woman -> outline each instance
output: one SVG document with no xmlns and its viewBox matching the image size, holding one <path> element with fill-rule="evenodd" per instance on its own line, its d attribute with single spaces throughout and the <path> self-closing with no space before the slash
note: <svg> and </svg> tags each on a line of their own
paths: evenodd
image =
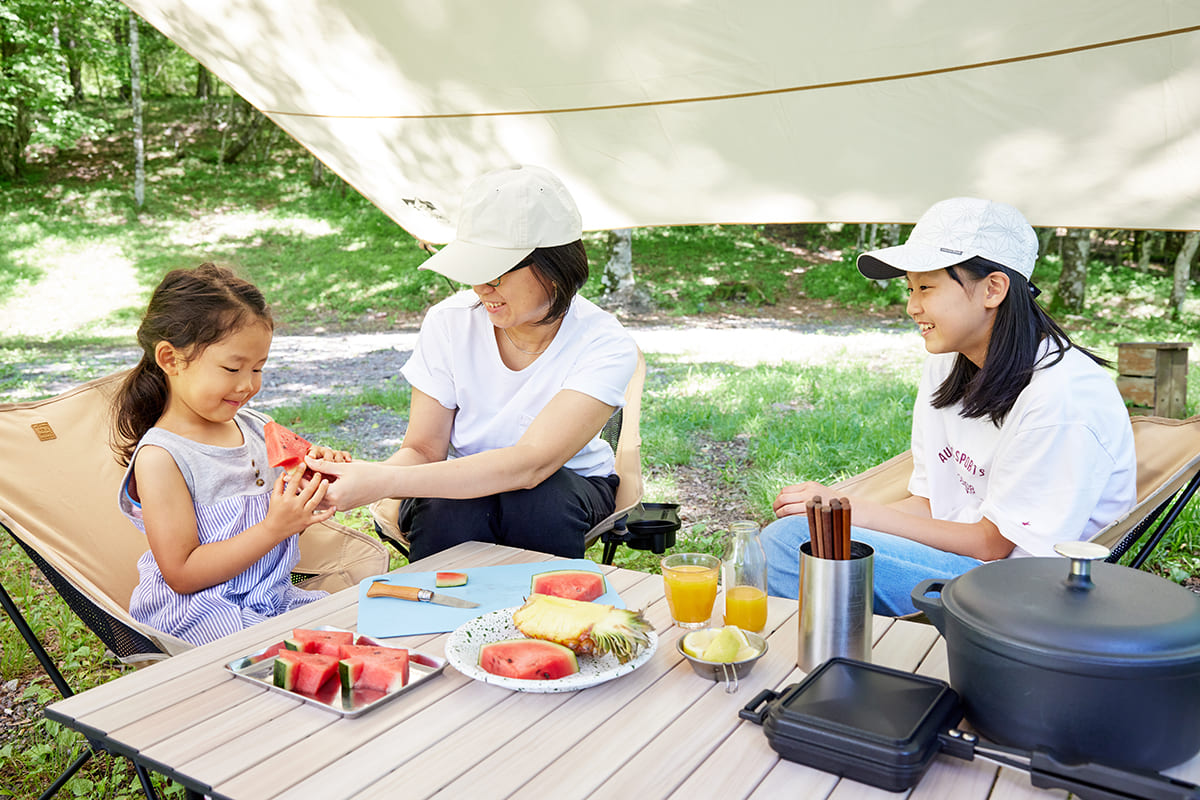
<svg viewBox="0 0 1200 800">
<path fill-rule="evenodd" d="M 476 180 L 465 192 L 455 239 L 423 265 L 471 288 L 436 304 L 425 316 L 413 355 L 401 371 L 413 388 L 408 430 L 399 450 L 385 462 L 337 464 L 315 458 L 308 466 L 332 479 L 326 500 L 342 511 L 388 497 L 401 498 L 400 528 L 408 531 L 412 561 L 465 541 L 493 542 L 571 557 L 583 556 L 585 532 L 613 512 L 617 482 L 612 449 L 598 436 L 604 424 L 624 400 L 624 392 L 637 364 L 637 345 L 614 317 L 576 294 L 589 275 L 580 215 L 564 185 L 547 170 L 529 165 L 493 171 Z"/>
<path fill-rule="evenodd" d="M 952 578 L 985 561 L 1018 556 L 1050 556 L 1057 541 L 1086 539 L 1133 506 L 1136 499 L 1134 446 L 1128 414 L 1103 361 L 1075 344 L 1035 301 L 1038 290 L 1029 282 L 1038 253 L 1037 236 L 1021 214 L 1009 205 L 969 198 L 957 198 L 936 203 L 918 222 L 906 244 L 860 255 L 859 271 L 872 280 L 905 276 L 910 294 L 907 306 L 929 353 L 915 403 L 912 430 L 913 471 L 907 499 L 884 506 L 851 496 L 854 538 L 874 547 L 875 611 L 892 615 L 915 612 L 909 592 L 926 578 Z M 798 595 L 798 549 L 808 536 L 805 502 L 814 496 L 833 497 L 828 487 L 810 482 L 784 488 L 773 504 L 779 519 L 763 531 L 769 566 L 769 593 L 793 597 Z"/>
</svg>

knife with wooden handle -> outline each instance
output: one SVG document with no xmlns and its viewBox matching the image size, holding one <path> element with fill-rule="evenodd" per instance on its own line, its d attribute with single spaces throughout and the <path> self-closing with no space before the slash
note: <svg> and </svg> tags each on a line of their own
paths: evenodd
<svg viewBox="0 0 1200 800">
<path fill-rule="evenodd" d="M 475 608 L 480 604 L 430 590 L 407 586 L 395 585 L 382 581 L 375 581 L 367 590 L 367 597 L 388 597 L 417 602 L 428 602 L 448 606 L 462 608 Z"/>
</svg>

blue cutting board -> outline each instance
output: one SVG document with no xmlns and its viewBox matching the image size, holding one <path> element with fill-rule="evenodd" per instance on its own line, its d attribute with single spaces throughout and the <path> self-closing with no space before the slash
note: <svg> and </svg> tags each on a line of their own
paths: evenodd
<svg viewBox="0 0 1200 800">
<path fill-rule="evenodd" d="M 588 559 L 573 559 L 461 569 L 468 577 L 467 585 L 445 589 L 435 587 L 435 572 L 394 573 L 376 577 L 389 583 L 434 590 L 440 593 L 479 603 L 477 608 L 466 609 L 385 597 L 366 597 L 367 589 L 376 578 L 366 579 L 359 583 L 358 634 L 379 638 L 449 632 L 466 622 L 485 613 L 523 604 L 529 593 L 531 579 L 534 574 L 545 571 L 575 569 L 603 573 L 598 565 Z M 616 592 L 610 589 L 595 601 L 625 608 L 624 603 Z"/>
</svg>

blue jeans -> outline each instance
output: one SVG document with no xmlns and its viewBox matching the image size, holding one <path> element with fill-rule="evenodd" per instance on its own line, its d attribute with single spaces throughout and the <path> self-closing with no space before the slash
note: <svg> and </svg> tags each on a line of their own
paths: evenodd
<svg viewBox="0 0 1200 800">
<path fill-rule="evenodd" d="M 898 536 L 853 526 L 851 530 L 853 540 L 869 544 L 873 549 L 874 611 L 878 614 L 897 616 L 914 613 L 916 609 L 911 600 L 911 590 L 923 580 L 933 578 L 948 580 L 981 564 L 980 560 L 947 552 Z M 766 527 L 761 536 L 768 563 L 768 594 L 796 599 L 799 593 L 799 547 L 810 538 L 806 515 L 791 515 L 777 520 Z"/>
</svg>

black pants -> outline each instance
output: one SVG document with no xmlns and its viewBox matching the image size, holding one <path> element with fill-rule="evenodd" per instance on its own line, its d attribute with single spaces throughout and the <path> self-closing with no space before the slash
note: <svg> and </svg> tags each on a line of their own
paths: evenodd
<svg viewBox="0 0 1200 800">
<path fill-rule="evenodd" d="M 489 542 L 571 558 L 583 557 L 585 533 L 614 511 L 618 476 L 584 478 L 563 467 L 535 488 L 470 499 L 412 498 L 402 501 L 399 517 L 400 529 L 408 532 L 410 547 L 409 561 L 414 561 L 468 541 Z"/>
</svg>

